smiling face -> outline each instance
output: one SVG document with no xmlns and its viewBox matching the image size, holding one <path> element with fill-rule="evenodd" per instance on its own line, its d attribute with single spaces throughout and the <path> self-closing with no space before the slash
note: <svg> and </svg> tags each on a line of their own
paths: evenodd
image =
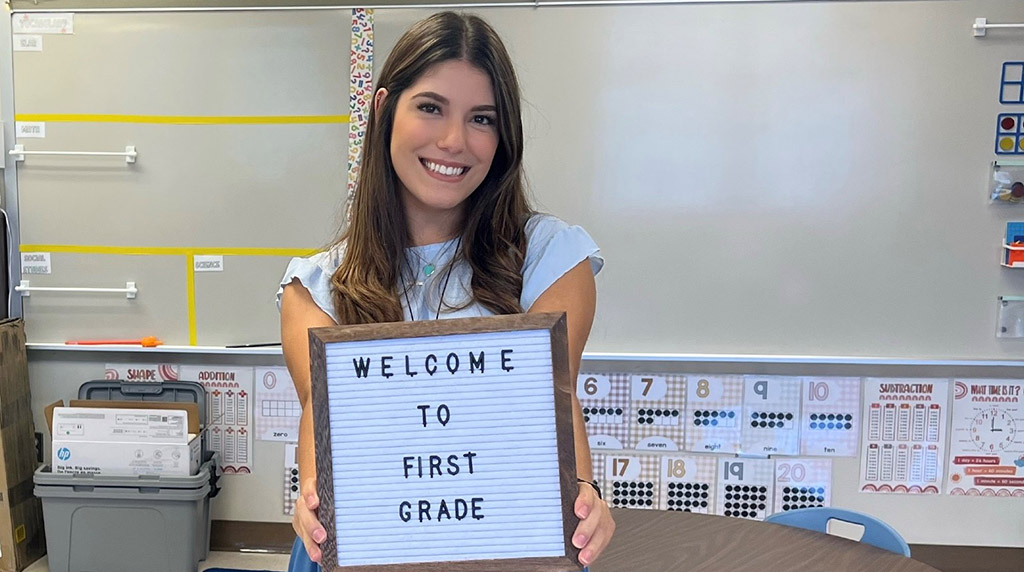
<svg viewBox="0 0 1024 572">
<path fill-rule="evenodd" d="M 414 225 L 439 218 L 456 223 L 462 219 L 465 201 L 477 188 L 489 172 L 499 140 L 496 119 L 495 99 L 490 78 L 478 68 L 463 60 L 450 60 L 435 65 L 399 95 L 395 110 L 390 147 L 391 160 L 399 181 L 398 188 L 409 225 Z"/>
</svg>

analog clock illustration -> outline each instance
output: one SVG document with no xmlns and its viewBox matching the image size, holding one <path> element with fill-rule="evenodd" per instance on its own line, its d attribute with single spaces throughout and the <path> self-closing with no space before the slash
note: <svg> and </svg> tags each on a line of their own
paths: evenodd
<svg viewBox="0 0 1024 572">
<path fill-rule="evenodd" d="M 970 429 L 972 442 L 981 450 L 987 452 L 992 452 L 1004 450 L 1014 442 L 1017 430 L 1015 422 L 1011 415 L 1004 411 L 993 408 L 982 411 L 977 414 L 972 421 Z"/>
</svg>

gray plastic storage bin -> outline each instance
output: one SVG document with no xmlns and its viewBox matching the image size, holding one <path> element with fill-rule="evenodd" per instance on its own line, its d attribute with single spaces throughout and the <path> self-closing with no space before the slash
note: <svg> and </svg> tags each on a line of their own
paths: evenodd
<svg viewBox="0 0 1024 572">
<path fill-rule="evenodd" d="M 213 453 L 196 475 L 187 477 L 137 476 L 55 475 L 47 465 L 36 470 L 34 493 L 42 502 L 50 572 L 194 572 L 198 570 L 198 562 L 206 558 L 209 550 L 211 478 L 215 473 L 218 461 Z"/>
<path fill-rule="evenodd" d="M 50 572 L 197 572 L 199 562 L 207 557 L 209 550 L 210 520 L 210 499 L 218 494 L 219 460 L 215 453 L 206 451 L 204 446 L 204 462 L 195 476 L 147 476 L 55 475 L 47 464 L 34 473 L 34 493 L 42 502 Z M 79 399 L 179 402 L 198 403 L 201 432 L 206 429 L 205 389 L 196 382 L 135 383 L 118 380 L 98 380 L 84 383 L 79 390 Z"/>
</svg>

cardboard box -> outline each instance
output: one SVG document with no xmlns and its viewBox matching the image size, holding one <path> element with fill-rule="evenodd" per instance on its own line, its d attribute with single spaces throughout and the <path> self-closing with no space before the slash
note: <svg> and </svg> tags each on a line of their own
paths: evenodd
<svg viewBox="0 0 1024 572">
<path fill-rule="evenodd" d="M 55 440 L 70 441 L 176 443 L 188 443 L 187 413 L 182 410 L 158 410 L 146 408 L 141 402 L 136 408 L 70 407 L 58 407 L 54 409 L 52 434 Z"/>
<path fill-rule="evenodd" d="M 123 475 L 190 476 L 197 473 L 202 458 L 201 439 L 194 433 L 188 433 L 188 416 L 184 410 L 72 407 L 57 407 L 53 409 L 52 428 L 53 438 L 51 467 L 54 474 Z"/>
<path fill-rule="evenodd" d="M 33 495 L 33 473 L 37 465 L 34 438 L 35 431 L 32 417 L 23 321 L 19 319 L 0 320 L 0 459 L 4 468 L 0 471 L 0 572 L 20 572 L 45 553 L 45 541 L 40 500 Z"/>
</svg>

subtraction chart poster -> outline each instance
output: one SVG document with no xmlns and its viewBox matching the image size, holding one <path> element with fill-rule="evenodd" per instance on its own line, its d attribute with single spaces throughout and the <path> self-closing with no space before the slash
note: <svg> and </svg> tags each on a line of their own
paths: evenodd
<svg viewBox="0 0 1024 572">
<path fill-rule="evenodd" d="M 938 494 L 942 483 L 942 464 L 944 459 L 949 379 L 891 378 L 865 378 L 860 488 L 862 492 Z"/>
</svg>

